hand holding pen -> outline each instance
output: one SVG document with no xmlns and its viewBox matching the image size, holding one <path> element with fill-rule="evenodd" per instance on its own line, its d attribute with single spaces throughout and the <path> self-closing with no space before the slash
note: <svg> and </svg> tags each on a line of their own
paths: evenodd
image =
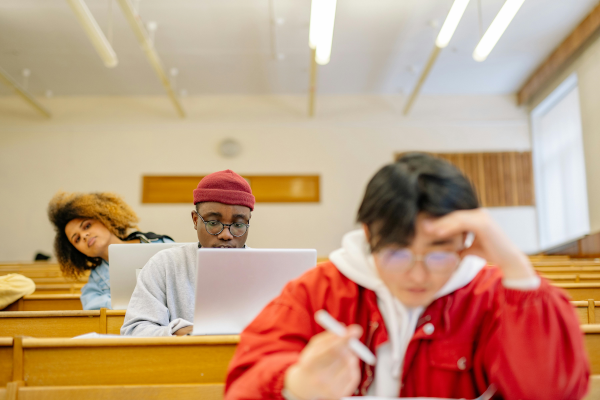
<svg viewBox="0 0 600 400">
<path fill-rule="evenodd" d="M 288 396 L 299 400 L 324 399 L 331 399 L 340 398 L 351 395 L 359 384 L 360 379 L 359 354 L 361 358 L 366 357 L 366 362 L 374 363 L 375 359 L 374 355 L 358 340 L 362 334 L 362 328 L 357 325 L 352 325 L 346 328 L 334 319 L 326 311 L 322 310 L 315 313 L 315 319 L 326 331 L 314 336 L 300 354 L 299 360 L 287 370 L 285 377 L 284 388 Z"/>
</svg>

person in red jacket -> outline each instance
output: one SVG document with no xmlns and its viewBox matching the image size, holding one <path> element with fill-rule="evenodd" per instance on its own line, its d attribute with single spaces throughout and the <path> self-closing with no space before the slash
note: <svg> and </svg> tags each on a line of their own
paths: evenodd
<svg viewBox="0 0 600 400">
<path fill-rule="evenodd" d="M 484 209 L 480 209 L 475 192 L 467 179 L 450 163 L 422 153 L 410 153 L 378 171 L 368 185 L 357 216 L 362 228 L 343 237 L 342 248 L 330 254 L 330 262 L 322 263 L 286 286 L 280 296 L 271 302 L 243 332 L 226 379 L 225 399 L 283 399 L 292 400 L 337 399 L 351 395 L 393 397 L 476 398 L 492 385 L 497 389 L 496 398 L 515 399 L 580 399 L 587 392 L 590 369 L 577 317 L 566 294 L 538 277 L 528 259 L 504 234 Z M 314 313 L 322 308 L 348 327 L 346 336 L 340 337 L 325 331 L 315 322 Z M 348 348 L 350 338 L 357 338 L 377 356 L 375 367 L 364 363 Z"/>
</svg>

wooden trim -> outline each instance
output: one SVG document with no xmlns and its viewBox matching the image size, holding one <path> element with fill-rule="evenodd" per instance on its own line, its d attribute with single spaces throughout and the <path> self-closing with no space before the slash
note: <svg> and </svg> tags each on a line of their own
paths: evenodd
<svg viewBox="0 0 600 400">
<path fill-rule="evenodd" d="M 285 203 L 307 203 L 320 202 L 320 175 L 242 175 L 250 184 L 256 202 Z M 142 181 L 142 204 L 169 204 L 180 203 L 193 204 L 193 191 L 204 176 L 165 176 L 145 175 Z"/>
<path fill-rule="evenodd" d="M 87 310 L 83 311 L 79 310 L 66 310 L 64 311 L 8 311 L 0 312 L 0 318 L 25 318 L 38 317 L 78 317 L 83 316 L 94 317 L 100 315 L 100 311 L 96 310 Z"/>
<path fill-rule="evenodd" d="M 106 334 L 107 332 L 107 310 L 106 308 L 102 308 L 100 309 L 99 328 L 99 333 L 102 334 Z"/>
<path fill-rule="evenodd" d="M 476 192 L 482 207 L 498 207 L 529 206 L 534 205 L 534 197 L 533 172 L 531 160 L 532 152 L 482 152 L 480 153 L 428 153 L 434 156 L 445 160 L 456 166 L 472 184 Z M 397 160 L 406 153 L 397 153 L 395 159 Z"/>
<path fill-rule="evenodd" d="M 126 310 L 108 310 L 108 308 L 106 312 L 107 316 L 125 316 L 126 312 Z"/>
<path fill-rule="evenodd" d="M 15 337 L 13 343 L 13 381 L 24 381 L 24 364 L 23 337 Z"/>
<path fill-rule="evenodd" d="M 80 294 L 45 294 L 39 295 L 31 294 L 33 295 L 28 295 L 23 297 L 23 299 L 28 300 L 59 300 L 57 299 L 64 300 L 71 300 L 75 299 L 79 300 L 80 298 Z"/>
<path fill-rule="evenodd" d="M 526 103 L 537 93 L 560 71 L 569 63 L 571 59 L 578 51 L 584 47 L 588 40 L 594 36 L 600 29 L 600 3 L 588 15 L 537 69 L 529 78 L 519 91 L 517 96 L 517 100 L 519 105 Z"/>
<path fill-rule="evenodd" d="M 23 380 L 20 380 L 16 381 L 8 382 L 6 388 L 6 400 L 16 400 L 19 398 L 18 395 L 19 389 L 24 386 L 25 386 L 25 382 Z"/>
<path fill-rule="evenodd" d="M 224 385 L 222 382 L 217 384 L 185 384 L 175 385 L 171 384 L 135 385 L 109 385 L 59 386 L 27 387 L 27 386 L 19 388 L 19 400 L 79 400 L 83 399 L 106 400 L 156 399 L 188 399 L 219 400 L 223 400 Z"/>
<path fill-rule="evenodd" d="M 584 333 L 600 333 L 600 324 L 582 324 L 581 326 L 580 324 L 581 331 Z"/>
<path fill-rule="evenodd" d="M 172 337 L 154 337 L 150 338 L 134 337 L 110 338 L 86 339 L 59 339 L 49 338 L 45 339 L 31 338 L 23 338 L 23 348 L 73 347 L 118 347 L 125 346 L 129 347 L 134 346 L 159 346 L 168 345 L 172 346 L 183 345 L 208 345 L 239 344 L 239 335 L 223 335 L 221 336 L 194 336 Z"/>
<path fill-rule="evenodd" d="M 592 282 L 588 283 L 553 283 L 553 285 L 562 288 L 600 288 L 600 282 Z"/>
<path fill-rule="evenodd" d="M 588 302 L 588 323 L 593 324 L 595 323 L 595 302 L 593 299 L 589 299 Z"/>
<path fill-rule="evenodd" d="M 588 305 L 588 301 L 570 301 L 571 304 L 576 307 L 587 307 Z M 600 307 L 600 301 L 594 301 L 595 305 L 596 306 Z"/>
<path fill-rule="evenodd" d="M 0 337 L 0 347 L 12 347 L 13 345 L 14 339 L 11 337 Z"/>
</svg>

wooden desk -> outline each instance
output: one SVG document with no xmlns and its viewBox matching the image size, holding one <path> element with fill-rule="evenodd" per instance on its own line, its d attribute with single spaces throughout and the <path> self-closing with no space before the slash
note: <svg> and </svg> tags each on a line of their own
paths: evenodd
<svg viewBox="0 0 600 400">
<path fill-rule="evenodd" d="M 55 294 L 39 295 L 33 294 L 24 297 L 6 307 L 6 308 L 1 311 L 45 311 L 68 310 L 82 310 L 82 305 L 80 299 L 80 294 Z"/>
<path fill-rule="evenodd" d="M 68 338 L 92 332 L 103 334 L 120 334 L 120 329 L 123 323 L 125 315 L 125 310 L 109 310 L 104 309 L 91 311 L 37 311 L 15 312 L 0 312 L 0 337 L 30 336 L 41 338 L 50 338 L 55 337 Z"/>
<path fill-rule="evenodd" d="M 239 336 L 224 336 L 137 338 L 130 337 L 93 339 L 48 339 L 14 338 L 14 360 L 13 381 L 24 381 L 27 387 L 44 386 L 84 386 L 105 385 L 222 384 L 225 380 L 227 368 L 239 341 Z M 18 350 L 21 343 L 22 350 Z"/>
</svg>

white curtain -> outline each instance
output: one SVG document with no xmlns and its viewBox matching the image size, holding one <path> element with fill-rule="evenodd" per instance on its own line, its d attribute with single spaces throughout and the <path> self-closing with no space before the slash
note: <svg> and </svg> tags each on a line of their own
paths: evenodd
<svg viewBox="0 0 600 400">
<path fill-rule="evenodd" d="M 578 87 L 576 74 L 568 78 L 532 112 L 532 130 L 534 169 L 540 245 L 542 251 L 577 239 L 589 233 L 590 228 L 585 168 Z"/>
</svg>

